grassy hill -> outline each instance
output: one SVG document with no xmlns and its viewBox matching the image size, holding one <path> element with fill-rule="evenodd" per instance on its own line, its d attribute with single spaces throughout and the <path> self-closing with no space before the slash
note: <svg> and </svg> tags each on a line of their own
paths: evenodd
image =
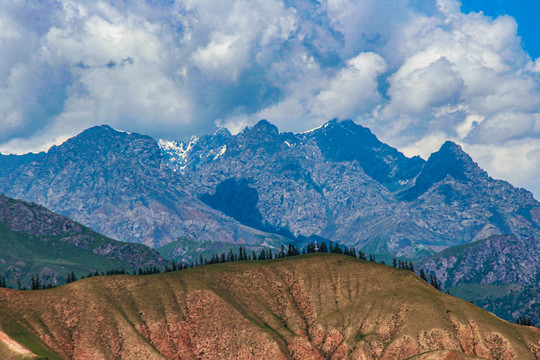
<svg viewBox="0 0 540 360">
<path fill-rule="evenodd" d="M 50 290 L 32 291 L 0 290 L 0 356 L 10 353 L 28 357 L 30 353 L 51 359 L 90 359 L 113 358 L 136 359 L 488 359 L 538 359 L 540 355 L 540 330 L 506 322 L 464 300 L 437 291 L 410 272 L 339 255 L 319 253 L 277 260 L 217 264 L 159 275 L 137 276 L 124 275 L 89 278 Z M 27 352 L 14 352 L 15 345 Z"/>
<path fill-rule="evenodd" d="M 112 269 L 121 269 L 130 270 L 152 265 L 160 265 L 165 262 L 156 251 L 143 245 L 116 241 L 100 234 L 66 217 L 54 213 L 39 205 L 9 198 L 0 194 L 0 275 L 5 276 L 9 287 L 18 287 L 17 280 L 24 287 L 28 287 L 31 277 L 38 274 L 42 283 L 56 285 L 64 283 L 68 272 L 74 272 L 77 277 L 96 271 L 102 272 Z"/>
</svg>

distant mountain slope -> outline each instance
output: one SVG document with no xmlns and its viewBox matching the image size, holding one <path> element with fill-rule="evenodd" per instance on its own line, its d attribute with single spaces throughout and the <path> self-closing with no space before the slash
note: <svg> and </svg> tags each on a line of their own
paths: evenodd
<svg viewBox="0 0 540 360">
<path fill-rule="evenodd" d="M 262 262 L 239 262 L 215 265 L 152 276 L 112 276 L 87 279 L 51 290 L 28 292 L 0 289 L 0 329 L 6 336 L 0 338 L 0 352 L 8 341 L 48 358 L 93 359 L 109 358 L 146 359 L 405 359 L 538 359 L 540 355 L 540 329 L 507 323 L 466 301 L 439 292 L 408 271 L 399 270 L 342 256 L 316 254 L 309 256 Z"/>
<path fill-rule="evenodd" d="M 89 129 L 59 146 L 54 146 L 46 153 L 18 157 L 0 155 L 0 186 L 0 190 L 11 196 L 38 203 L 82 223 L 103 234 L 125 241 L 137 242 L 156 247 L 176 240 L 183 235 L 202 240 L 218 240 L 224 242 L 244 242 L 257 244 L 279 240 L 280 237 L 249 228 L 210 208 L 185 192 L 178 180 L 162 163 L 162 155 L 156 141 L 147 136 L 117 131 L 107 126 L 97 126 Z"/>
<path fill-rule="evenodd" d="M 141 267 L 166 265 L 164 259 L 154 250 L 139 244 L 119 242 L 98 234 L 66 217 L 54 213 L 39 205 L 9 198 L 1 193 L 0 198 L 0 275 L 6 277 L 8 286 L 16 287 L 18 281 L 26 288 L 30 282 L 30 278 L 37 274 L 43 284 L 57 285 L 64 282 L 68 272 L 73 272 L 79 277 L 95 271 L 101 272 L 113 269 L 124 269 L 128 271 Z"/>
<path fill-rule="evenodd" d="M 529 238 L 519 238 L 508 236 L 492 236 L 486 239 L 462 246 L 450 248 L 420 263 L 425 270 L 435 273 L 438 279 L 445 288 L 462 284 L 473 283 L 498 284 L 517 283 L 531 285 L 540 285 L 540 240 Z"/>
<path fill-rule="evenodd" d="M 409 159 L 395 149 L 379 141 L 368 129 L 349 121 L 332 121 L 317 129 L 300 134 L 280 133 L 275 126 L 264 120 L 234 136 L 224 129 L 212 135 L 192 139 L 188 144 L 160 141 L 160 146 L 168 163 L 178 174 L 187 191 L 198 195 L 210 205 L 245 223 L 250 223 L 245 214 L 261 214 L 260 223 L 266 226 L 289 231 L 295 235 L 318 235 L 346 245 L 364 248 L 368 252 L 412 258 L 423 258 L 448 247 L 462 244 L 499 234 L 512 234 L 518 237 L 540 237 L 540 205 L 528 191 L 515 188 L 507 182 L 492 179 L 456 144 L 447 142 L 426 161 L 417 157 Z M 232 212 L 217 201 L 234 181 L 245 185 L 251 199 L 257 199 L 256 209 L 247 210 L 247 206 L 253 207 L 252 201 L 238 202 Z"/>
<path fill-rule="evenodd" d="M 508 320 L 513 321 L 520 316 L 530 317 L 534 324 L 540 324 L 540 295 L 538 291 L 540 286 L 540 240 L 533 238 L 518 238 L 508 235 L 502 236 L 498 235 L 472 243 L 447 249 L 419 263 L 416 267 L 422 267 L 426 272 L 435 274 L 442 287 L 465 299 L 470 300 Z"/>
<path fill-rule="evenodd" d="M 280 133 L 274 125 L 263 120 L 233 136 L 223 128 L 214 134 L 192 139 L 188 144 L 154 140 L 146 136 L 117 131 L 107 126 L 94 127 L 45 153 L 20 156 L 0 156 L 0 190 L 11 196 L 37 202 L 109 236 L 159 248 L 182 237 L 206 242 L 259 244 L 287 242 L 282 236 L 290 238 L 315 235 L 372 253 L 416 259 L 424 258 L 448 247 L 465 244 L 494 235 L 509 234 L 521 238 L 540 238 L 540 205 L 528 191 L 515 188 L 507 182 L 492 179 L 456 144 L 447 142 L 426 161 L 417 157 L 408 158 L 395 149 L 379 141 L 371 131 L 351 121 L 334 120 L 317 129 L 300 134 Z"/>
<path fill-rule="evenodd" d="M 521 317 L 528 318 L 534 326 L 540 327 L 540 284 L 528 285 L 516 283 L 498 284 L 484 284 L 470 283 L 448 288 L 448 291 L 453 295 L 472 302 L 476 305 L 483 308 L 508 321 L 514 322 Z"/>
</svg>

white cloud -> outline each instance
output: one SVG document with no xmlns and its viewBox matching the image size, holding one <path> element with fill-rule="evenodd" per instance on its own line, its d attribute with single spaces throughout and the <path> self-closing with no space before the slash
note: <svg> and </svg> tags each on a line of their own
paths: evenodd
<svg viewBox="0 0 540 360">
<path fill-rule="evenodd" d="M 416 153 L 426 157 L 447 139 L 455 139 L 472 152 L 489 172 L 532 187 L 539 197 L 538 174 L 533 169 L 540 168 L 540 158 L 536 154 L 540 140 L 540 59 L 531 60 L 522 48 L 515 20 L 507 16 L 490 18 L 480 13 L 462 13 L 458 1 L 326 0 L 316 2 L 305 0 L 180 0 L 172 2 L 144 2 L 59 0 L 48 2 L 0 1 L 0 152 L 41 150 L 92 125 L 108 123 L 115 127 L 149 134 L 156 137 L 179 138 L 202 132 L 211 132 L 216 123 L 239 129 L 266 117 L 284 131 L 301 131 L 315 127 L 332 118 L 351 118 L 370 127 L 382 139 L 412 155 Z M 496 158 L 508 159 L 521 156 L 520 160 L 501 165 Z"/>
<path fill-rule="evenodd" d="M 381 101 L 381 96 L 378 90 L 377 77 L 386 70 L 386 64 L 384 59 L 375 53 L 362 53 L 347 61 L 346 65 L 315 98 L 315 104 L 312 112 L 314 116 L 326 119 L 337 117 L 338 118 L 350 118 L 369 110 L 375 105 Z"/>
<path fill-rule="evenodd" d="M 237 0 L 227 9 L 221 9 L 219 16 L 223 19 L 215 24 L 207 24 L 215 29 L 210 34 L 206 44 L 197 48 L 191 57 L 193 65 L 201 69 L 206 75 L 235 81 L 243 69 L 248 65 L 254 52 L 254 60 L 260 59 L 257 53 L 262 51 L 274 41 L 286 41 L 296 29 L 297 21 L 294 10 L 286 9 L 283 3 L 274 0 L 266 1 L 257 1 Z M 200 3 L 190 3 L 190 7 L 205 19 L 209 17 L 208 13 L 214 14 L 217 9 L 210 8 L 207 2 Z"/>
<path fill-rule="evenodd" d="M 420 113 L 441 104 L 458 102 L 464 84 L 463 79 L 453 70 L 452 65 L 444 56 L 424 67 L 414 67 L 406 64 L 389 78 L 390 85 L 389 94 L 392 100 L 391 107 L 393 113 L 388 116 L 395 116 L 395 113 Z"/>
<path fill-rule="evenodd" d="M 535 198 L 539 199 L 538 179 L 540 178 L 540 143 L 537 138 L 529 138 L 531 139 L 507 141 L 504 145 L 498 144 L 483 144 L 467 145 L 463 148 L 485 169 L 488 169 L 489 174 L 495 178 L 507 180 L 516 186 L 523 187 L 531 191 L 535 194 Z"/>
</svg>

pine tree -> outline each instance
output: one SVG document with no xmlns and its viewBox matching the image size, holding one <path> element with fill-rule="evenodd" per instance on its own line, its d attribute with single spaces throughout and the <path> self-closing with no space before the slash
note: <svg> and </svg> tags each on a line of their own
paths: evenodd
<svg viewBox="0 0 540 360">
<path fill-rule="evenodd" d="M 392 259 L 392 264 L 394 265 L 391 265 L 395 268 L 397 268 L 397 262 L 395 258 Z"/>
<path fill-rule="evenodd" d="M 528 326 L 532 326 L 532 322 L 530 318 L 529 317 L 521 316 L 516 319 L 516 323 L 520 325 Z"/>
<path fill-rule="evenodd" d="M 437 280 L 436 275 L 430 274 L 430 284 L 437 289 L 440 290 L 440 285 Z"/>
<path fill-rule="evenodd" d="M 423 268 L 420 268 L 420 272 L 419 274 L 420 278 L 427 282 L 428 280 L 424 271 Z"/>
<path fill-rule="evenodd" d="M 365 261 L 366 260 L 366 256 L 365 253 L 360 250 L 359 250 L 358 254 L 358 258 Z"/>
<path fill-rule="evenodd" d="M 328 248 L 326 243 L 325 241 L 321 241 L 320 248 L 319 252 L 326 252 L 324 253 L 328 252 Z"/>
</svg>

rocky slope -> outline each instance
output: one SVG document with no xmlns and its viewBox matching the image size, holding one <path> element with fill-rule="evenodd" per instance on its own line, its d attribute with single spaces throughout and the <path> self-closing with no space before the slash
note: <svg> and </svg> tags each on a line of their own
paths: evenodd
<svg viewBox="0 0 540 360">
<path fill-rule="evenodd" d="M 192 139 L 188 144 L 160 141 L 160 146 L 168 163 L 178 174 L 186 190 L 204 199 L 208 204 L 245 223 L 264 229 L 277 229 L 298 236 L 318 235 L 372 253 L 413 258 L 422 258 L 448 247 L 467 243 L 498 234 L 512 234 L 520 238 L 540 237 L 540 205 L 528 191 L 512 187 L 509 183 L 492 179 L 456 144 L 447 142 L 426 161 L 416 157 L 410 159 L 377 139 L 369 130 L 350 121 L 332 121 L 317 129 L 301 134 L 280 133 L 276 127 L 264 120 L 234 136 L 223 128 L 213 135 Z M 245 199 L 240 197 L 235 209 L 229 209 L 219 200 L 236 193 L 252 194 Z M 245 204 L 251 207 L 248 212 L 238 208 Z M 242 217 L 247 213 L 258 219 Z"/>
<path fill-rule="evenodd" d="M 120 132 L 106 126 L 92 128 L 45 153 L 20 156 L 0 156 L 0 190 L 11 196 L 37 202 L 111 237 L 159 247 L 183 237 L 196 241 L 259 244 L 287 241 L 273 232 L 289 238 L 316 235 L 372 253 L 421 259 L 448 247 L 486 238 L 492 235 L 511 234 L 519 238 L 540 238 L 540 205 L 528 191 L 512 187 L 509 183 L 492 179 L 457 145 L 449 142 L 427 160 L 407 157 L 380 141 L 369 130 L 350 121 L 339 122 L 334 120 L 317 129 L 301 134 L 280 133 L 276 127 L 264 120 L 234 136 L 224 129 L 202 138 L 194 138 L 187 144 L 154 140 L 142 135 Z"/>
<path fill-rule="evenodd" d="M 1 193 L 0 198 L 0 275 L 5 276 L 8 286 L 15 287 L 18 279 L 23 287 L 27 287 L 31 277 L 37 274 L 43 284 L 57 285 L 64 282 L 68 272 L 74 272 L 79 277 L 90 272 L 118 269 L 132 270 L 141 267 L 166 265 L 164 259 L 154 250 L 139 244 L 119 242 L 103 236 L 68 218 L 54 213 L 39 205 L 9 198 Z"/>
<path fill-rule="evenodd" d="M 435 274 L 442 287 L 465 299 L 473 301 L 478 305 L 512 322 L 520 316 L 530 317 L 534 324 L 540 325 L 540 295 L 538 291 L 540 283 L 540 242 L 532 238 L 519 238 L 507 235 L 496 235 L 473 243 L 447 249 L 419 263 L 417 267 L 421 267 L 428 273 Z"/>
<path fill-rule="evenodd" d="M 486 239 L 462 246 L 450 248 L 420 263 L 427 273 L 435 273 L 444 288 L 470 283 L 497 284 L 517 283 L 529 285 L 538 285 L 540 281 L 540 241 L 530 238 L 518 238 L 506 235 L 507 236 L 492 236 Z"/>
<path fill-rule="evenodd" d="M 184 235 L 201 240 L 217 240 L 227 243 L 237 242 L 257 244 L 279 240 L 280 237 L 249 228 L 213 209 L 186 193 L 176 177 L 162 163 L 162 155 L 156 141 L 146 136 L 117 131 L 107 126 L 99 126 L 87 130 L 59 146 L 52 147 L 47 153 L 19 156 L 0 156 L 0 190 L 13 197 L 36 202 L 88 226 L 105 235 L 125 241 L 137 242 L 156 247 L 164 245 Z"/>
<path fill-rule="evenodd" d="M 508 323 L 467 302 L 436 290 L 410 272 L 340 256 L 319 254 L 277 261 L 221 264 L 154 276 L 116 276 L 87 279 L 52 290 L 28 292 L 0 289 L 0 312 L 7 315 L 0 318 L 0 329 L 5 336 L 0 337 L 0 351 L 10 348 L 26 349 L 37 355 L 50 358 L 93 359 L 103 358 L 188 359 L 487 359 L 540 359 L 540 330 Z"/>
</svg>

